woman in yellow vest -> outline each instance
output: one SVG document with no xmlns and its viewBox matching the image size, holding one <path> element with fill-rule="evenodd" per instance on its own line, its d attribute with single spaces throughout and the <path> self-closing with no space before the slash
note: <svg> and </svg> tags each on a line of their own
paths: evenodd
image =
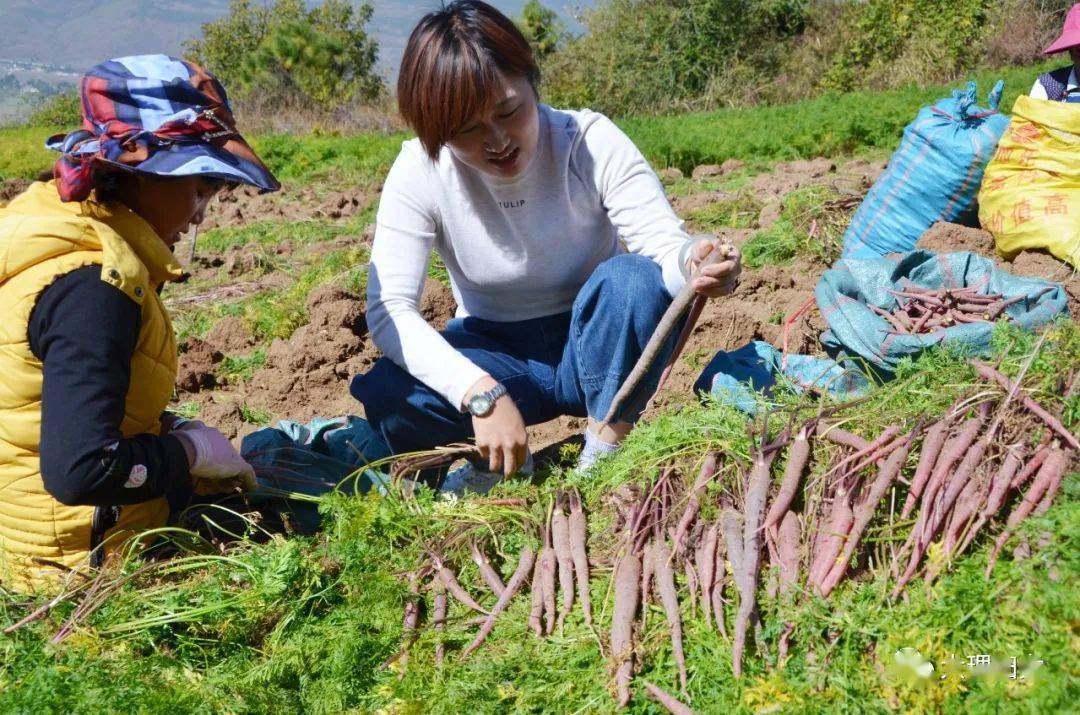
<svg viewBox="0 0 1080 715">
<path fill-rule="evenodd" d="M 50 139 L 47 145 L 61 152 L 50 180 L 37 181 L 0 211 L 0 586 L 23 591 L 47 590 L 68 572 L 96 565 L 128 536 L 166 523 L 171 508 L 198 494 L 220 493 L 254 486 L 254 472 L 221 433 L 194 420 L 168 431 L 164 410 L 173 393 L 177 364 L 176 345 L 170 319 L 158 295 L 163 284 L 182 275 L 171 249 L 182 233 L 201 222 L 208 202 L 222 185 L 245 183 L 270 192 L 281 186 L 236 131 L 226 94 L 219 81 L 194 64 L 162 55 L 120 58 L 94 66 L 80 82 L 84 130 Z"/>
</svg>

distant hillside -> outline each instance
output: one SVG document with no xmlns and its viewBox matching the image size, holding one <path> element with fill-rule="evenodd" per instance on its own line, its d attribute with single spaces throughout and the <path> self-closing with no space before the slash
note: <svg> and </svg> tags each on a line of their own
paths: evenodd
<svg viewBox="0 0 1080 715">
<path fill-rule="evenodd" d="M 0 45 L 0 58 L 45 62 L 52 65 L 69 66 L 80 70 L 109 57 L 160 51 L 170 53 L 178 52 L 184 40 L 198 33 L 201 24 L 224 13 L 229 0 L 4 0 L 0 5 L 0 23 L 4 37 Z"/>
<path fill-rule="evenodd" d="M 151 52 L 179 53 L 185 40 L 199 35 L 202 24 L 221 16 L 228 10 L 228 0 L 3 0 L 0 4 L 0 26 L 4 35 L 0 47 L 0 59 L 31 60 L 81 70 L 105 58 Z M 439 6 L 438 0 L 375 0 L 375 16 L 369 29 L 380 44 L 380 68 L 387 77 L 394 76 L 411 27 L 423 13 Z M 570 19 L 576 6 L 593 6 L 593 0 L 552 0 L 546 4 L 560 12 L 574 28 L 579 26 Z M 512 16 L 518 15 L 527 0 L 490 0 L 491 4 Z"/>
</svg>

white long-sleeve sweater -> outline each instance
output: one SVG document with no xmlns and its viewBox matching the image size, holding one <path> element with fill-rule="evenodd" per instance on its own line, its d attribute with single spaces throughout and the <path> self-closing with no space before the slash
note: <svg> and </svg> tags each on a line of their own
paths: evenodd
<svg viewBox="0 0 1080 715">
<path fill-rule="evenodd" d="M 416 140 L 405 141 L 385 182 L 377 217 L 368 283 L 367 323 L 374 342 L 390 359 L 460 408 L 467 389 L 487 374 L 450 345 L 420 314 L 419 305 L 431 250 L 436 249 L 448 270 L 459 316 L 473 316 L 494 321 L 519 321 L 569 311 L 579 290 L 599 263 L 625 250 L 646 256 L 659 263 L 668 290 L 673 296 L 686 282 L 685 267 L 692 241 L 665 196 L 658 178 L 633 142 L 607 117 L 589 110 L 563 111 L 540 105 L 539 139 L 535 156 L 523 172 L 509 181 L 486 175 L 461 162 L 447 146 L 433 163 Z"/>
</svg>

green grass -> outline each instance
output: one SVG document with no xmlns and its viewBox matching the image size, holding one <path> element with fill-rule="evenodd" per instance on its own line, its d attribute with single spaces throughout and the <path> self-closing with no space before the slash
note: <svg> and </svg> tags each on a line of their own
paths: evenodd
<svg viewBox="0 0 1080 715">
<path fill-rule="evenodd" d="M 275 246 L 288 242 L 297 247 L 335 239 L 350 233 L 360 234 L 367 222 L 359 216 L 344 223 L 321 219 L 299 220 L 268 219 L 255 221 L 238 226 L 222 227 L 209 230 L 199 235 L 199 249 L 214 253 L 224 253 L 230 249 L 252 244 L 263 246 Z"/>
<path fill-rule="evenodd" d="M 301 184 L 323 182 L 338 185 L 366 185 L 383 179 L 399 150 L 401 142 L 409 136 L 402 134 L 360 134 L 350 136 L 314 135 L 299 137 L 291 135 L 273 135 L 252 137 L 253 148 L 282 182 Z"/>
<path fill-rule="evenodd" d="M 617 122 L 656 167 L 675 166 L 688 173 L 697 164 L 720 163 L 729 158 L 745 159 L 752 168 L 787 159 L 846 155 L 870 149 L 891 150 L 897 146 L 903 127 L 913 119 L 919 108 L 965 85 L 960 81 L 947 85 L 831 95 L 787 105 L 733 109 L 655 117 L 630 117 Z M 293 184 L 369 185 L 383 179 L 407 134 L 360 134 L 356 135 L 270 135 L 250 137 L 254 148 L 283 182 Z M 0 129 L 0 178 L 27 178 L 51 164 L 52 158 L 40 145 L 50 130 L 42 128 Z M 1036 76 L 1054 63 L 1043 65 L 978 72 L 972 77 L 978 81 L 982 100 L 998 77 L 1007 80 L 1003 110 L 1009 110 L 1017 95 L 1027 91 Z"/>
<path fill-rule="evenodd" d="M 915 87 L 878 92 L 857 92 L 827 96 L 786 105 L 723 110 L 658 117 L 638 117 L 622 120 L 618 123 L 655 166 L 675 166 L 688 173 L 698 164 L 718 164 L 729 158 L 743 159 L 752 165 L 789 159 L 845 155 L 872 148 L 892 150 L 898 145 L 902 130 L 914 117 L 919 108 L 947 95 L 952 89 L 965 87 L 963 80 L 946 86 Z M 1026 93 L 1037 75 L 1054 63 L 1045 65 L 978 72 L 972 78 L 978 81 L 981 102 L 999 77 L 1006 80 L 1006 92 L 1000 108 L 1008 112 L 1019 93 Z"/>
<path fill-rule="evenodd" d="M 302 270 L 288 286 L 264 292 L 239 300 L 223 303 L 207 303 L 175 311 L 174 319 L 177 335 L 181 340 L 191 337 L 205 337 L 219 317 L 234 316 L 244 319 L 258 343 L 265 346 L 276 338 L 288 339 L 295 330 L 307 322 L 306 302 L 311 292 L 322 285 L 335 285 L 360 295 L 365 291 L 369 250 L 364 244 L 353 247 L 331 251 L 319 257 L 318 261 Z"/>
<path fill-rule="evenodd" d="M 0 710 L 7 712 L 83 712 L 101 709 L 148 712 L 331 712 L 446 713 L 613 711 L 606 664 L 576 610 L 562 632 L 541 641 L 526 633 L 527 598 L 516 598 L 483 648 L 464 662 L 458 652 L 476 630 L 465 623 L 472 615 L 454 603 L 446 631 L 448 663 L 439 671 L 432 662 L 436 632 L 424 627 L 410 650 L 409 666 L 386 665 L 400 649 L 404 574 L 418 565 L 427 546 L 466 526 L 496 543 L 505 578 L 522 543 L 531 542 L 554 490 L 569 482 L 579 486 L 591 516 L 592 596 L 600 634 L 610 627 L 609 561 L 616 544 L 604 496 L 626 481 L 649 483 L 660 464 L 676 461 L 689 473 L 703 453 L 721 448 L 730 460 L 746 458 L 750 445 L 743 417 L 719 404 L 663 414 L 634 432 L 624 450 L 587 477 L 567 476 L 536 484 L 512 480 L 496 493 L 526 499 L 528 508 L 436 503 L 423 491 L 417 500 L 336 495 L 324 503 L 325 535 L 234 546 L 227 554 L 195 552 L 121 590 L 59 647 L 44 645 L 73 607 L 65 602 L 40 621 L 0 639 Z M 730 677 L 730 643 L 699 620 L 686 617 L 685 637 L 692 703 L 699 712 L 885 713 L 890 712 L 993 713 L 1068 712 L 1076 698 L 1075 617 L 1080 607 L 1080 483 L 1074 473 L 1051 511 L 1021 528 L 1021 535 L 1053 534 L 1028 560 L 1014 561 L 1007 548 L 990 581 L 983 578 L 988 538 L 931 588 L 918 581 L 903 601 L 888 600 L 888 580 L 879 568 L 840 587 L 828 602 L 812 598 L 799 605 L 762 598 L 764 658 L 749 650 L 743 679 Z M 941 351 L 905 365 L 899 377 L 850 413 L 853 429 L 867 437 L 890 423 L 908 424 L 923 410 L 941 411 L 975 381 L 965 361 Z M 1033 395 L 1076 419 L 1080 395 L 1060 404 L 1059 375 L 1080 360 L 1080 327 L 1066 322 L 1053 333 L 1024 380 Z M 983 654 L 1045 661 L 1031 681 L 960 678 L 940 668 L 948 656 Z M 640 677 L 673 690 L 674 675 L 663 614 L 651 606 L 639 641 Z M 891 672 L 892 654 L 903 647 L 915 647 L 948 677 L 914 685 Z M 1004 371 L 1015 375 L 1035 338 L 1004 327 L 994 336 Z M 477 590 L 475 570 L 463 544 L 444 551 L 466 585 Z M 883 510 L 868 537 L 880 558 L 896 534 Z M 0 597 L 0 618 L 11 624 L 33 606 L 17 596 Z M 776 639 L 785 620 L 795 624 L 790 660 L 776 664 Z M 781 411 L 798 406 L 813 414 L 814 404 L 779 395 L 774 427 L 785 421 Z M 637 685 L 630 712 L 658 713 Z M 720 481 L 730 489 L 738 472 L 729 464 Z"/>
<path fill-rule="evenodd" d="M 200 405 L 196 402 L 190 401 L 186 401 L 178 404 L 176 407 L 171 409 L 174 414 L 187 419 L 196 419 L 200 413 Z"/>
<path fill-rule="evenodd" d="M 744 263 L 752 269 L 771 264 L 784 265 L 797 257 L 814 258 L 825 264 L 830 264 L 838 258 L 841 250 L 840 239 L 850 219 L 852 208 L 834 209 L 830 203 L 841 197 L 833 188 L 822 186 L 809 186 L 792 192 L 783 198 L 780 217 L 773 225 L 756 233 L 744 243 L 742 248 Z"/>
<path fill-rule="evenodd" d="M 50 133 L 47 129 L 36 127 L 0 127 L 0 180 L 14 178 L 29 179 L 34 177 L 41 171 L 49 168 L 55 160 L 56 154 L 44 148 L 44 141 Z"/>
<path fill-rule="evenodd" d="M 444 285 L 450 286 L 450 279 L 448 271 L 443 262 L 440 255 L 433 250 L 427 272 L 428 277 L 440 282 Z"/>
<path fill-rule="evenodd" d="M 268 425 L 272 419 L 272 414 L 265 409 L 253 408 L 245 404 L 240 404 L 238 407 L 242 420 L 247 423 L 262 427 Z"/>
<path fill-rule="evenodd" d="M 217 374 L 232 382 L 238 379 L 243 380 L 250 380 L 254 373 L 265 366 L 267 361 L 267 352 L 265 348 L 257 348 L 250 355 L 242 356 L 236 356 L 226 355 L 217 368 Z"/>
<path fill-rule="evenodd" d="M 756 225 L 763 203 L 750 191 L 744 190 L 736 193 L 729 198 L 715 201 L 709 204 L 684 213 L 683 218 L 707 229 L 714 229 L 722 227 L 737 228 L 751 228 Z"/>
</svg>

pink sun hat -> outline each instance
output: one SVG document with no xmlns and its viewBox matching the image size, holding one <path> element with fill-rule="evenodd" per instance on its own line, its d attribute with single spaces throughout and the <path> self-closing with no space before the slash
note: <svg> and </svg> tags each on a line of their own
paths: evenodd
<svg viewBox="0 0 1080 715">
<path fill-rule="evenodd" d="M 1043 54 L 1049 55 L 1068 50 L 1073 47 L 1080 46 L 1080 2 L 1073 5 L 1067 14 L 1061 36 L 1052 44 L 1043 51 Z"/>
</svg>

